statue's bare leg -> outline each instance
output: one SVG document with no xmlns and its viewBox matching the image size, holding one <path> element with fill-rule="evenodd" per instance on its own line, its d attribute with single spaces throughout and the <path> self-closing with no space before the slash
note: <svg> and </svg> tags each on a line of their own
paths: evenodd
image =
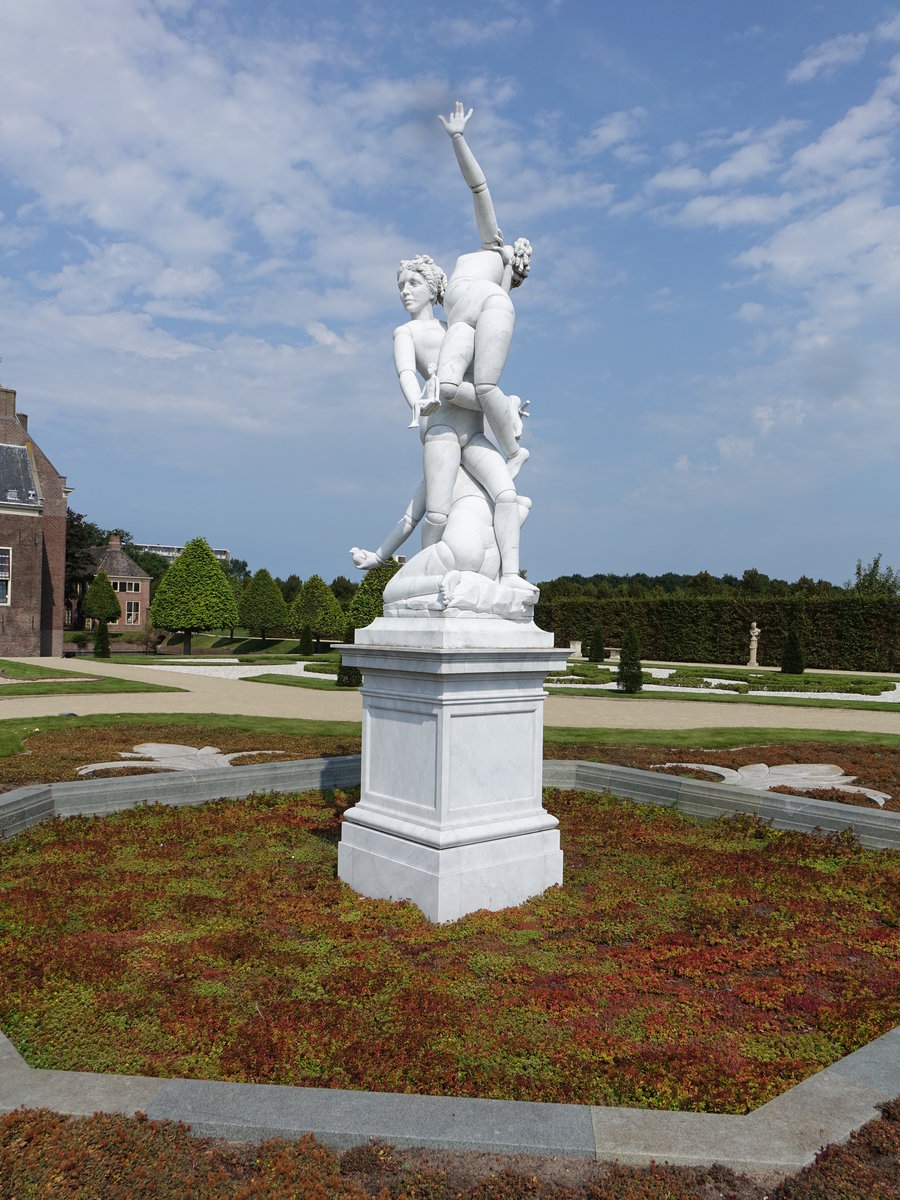
<svg viewBox="0 0 900 1200">
<path fill-rule="evenodd" d="M 506 293 L 500 292 L 490 296 L 485 300 L 476 325 L 473 364 L 476 396 L 500 447 L 507 459 L 517 461 L 517 471 L 529 455 L 521 449 L 517 439 L 522 429 L 509 399 L 498 385 L 509 352 L 515 321 L 514 307 Z"/>
<path fill-rule="evenodd" d="M 461 449 L 458 434 L 447 426 L 430 426 L 426 434 L 424 442 L 425 514 L 422 524 L 422 548 L 435 544 L 441 540 L 451 507 L 453 491 L 461 458 Z"/>
<path fill-rule="evenodd" d="M 519 543 L 521 519 L 518 499 L 508 465 L 484 436 L 471 438 L 461 453 L 463 465 L 488 493 L 494 505 L 493 525 L 501 562 L 501 581 L 506 583 L 519 579 Z"/>
</svg>

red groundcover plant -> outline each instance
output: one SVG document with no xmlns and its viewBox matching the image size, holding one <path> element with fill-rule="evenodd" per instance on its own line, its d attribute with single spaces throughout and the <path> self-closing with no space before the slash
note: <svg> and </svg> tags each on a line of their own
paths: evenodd
<svg viewBox="0 0 900 1200">
<path fill-rule="evenodd" d="M 148 808 L 101 818 L 47 822 L 0 846 L 0 1025 L 33 1066 L 472 1096 L 745 1112 L 900 1022 L 900 853 L 863 851 L 851 842 L 775 831 L 749 817 L 700 824 L 671 811 L 578 792 L 553 792 L 546 804 L 560 818 L 566 859 L 565 886 L 502 914 L 478 913 L 450 925 L 431 926 L 413 905 L 364 900 L 336 879 L 336 846 L 346 795 L 263 796 L 184 809 Z"/>
</svg>

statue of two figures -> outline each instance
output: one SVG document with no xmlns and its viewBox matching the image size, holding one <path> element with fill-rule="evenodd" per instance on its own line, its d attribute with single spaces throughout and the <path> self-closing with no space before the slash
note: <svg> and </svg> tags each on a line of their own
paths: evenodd
<svg viewBox="0 0 900 1200">
<path fill-rule="evenodd" d="M 355 566 L 365 571 L 389 559 L 420 526 L 423 546 L 390 580 L 384 592 L 384 616 L 473 615 L 531 621 L 539 591 L 519 575 L 519 536 L 532 502 L 517 492 L 516 479 L 529 454 L 519 443 L 527 404 L 501 390 L 499 382 L 509 351 L 516 317 L 509 291 L 523 282 L 528 272 L 532 246 L 524 237 L 505 245 L 483 173 L 463 136 L 471 114 L 459 102 L 448 119 L 439 117 L 450 138 L 462 176 L 472 191 L 481 248 L 459 258 L 449 279 L 427 254 L 402 261 L 397 276 L 401 299 L 410 319 L 394 331 L 394 359 L 400 385 L 423 443 L 424 477 L 398 523 L 375 552 L 354 547 L 351 552 Z M 443 304 L 447 322 L 434 317 L 434 304 Z M 495 440 L 486 437 L 485 421 Z"/>
</svg>

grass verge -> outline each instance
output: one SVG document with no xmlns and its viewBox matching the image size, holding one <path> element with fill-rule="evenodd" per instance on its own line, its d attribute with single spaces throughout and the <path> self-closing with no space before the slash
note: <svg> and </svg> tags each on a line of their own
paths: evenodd
<svg viewBox="0 0 900 1200">
<path fill-rule="evenodd" d="M 267 674 L 249 677 L 243 681 L 256 683 L 271 684 L 282 686 L 307 688 L 317 690 L 338 690 L 336 680 L 328 678 L 318 678 L 311 676 L 307 676 Z M 352 689 L 339 689 L 345 692 Z"/>
</svg>

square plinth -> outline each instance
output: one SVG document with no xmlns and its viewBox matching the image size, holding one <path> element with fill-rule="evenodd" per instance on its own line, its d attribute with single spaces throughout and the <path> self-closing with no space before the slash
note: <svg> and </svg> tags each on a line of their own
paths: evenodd
<svg viewBox="0 0 900 1200">
<path fill-rule="evenodd" d="M 557 829 L 437 849 L 426 844 L 345 821 L 339 847 L 338 876 L 360 894 L 374 899 L 409 900 L 416 904 L 428 919 L 435 923 L 453 921 L 480 908 L 495 911 L 518 905 L 554 885 L 563 883 L 563 858 Z"/>
<path fill-rule="evenodd" d="M 461 621 L 449 629 L 415 621 L 402 630 L 386 618 L 359 632 L 356 646 L 341 647 L 344 663 L 362 670 L 363 728 L 361 801 L 344 815 L 338 875 L 365 896 L 413 900 L 433 920 L 451 920 L 482 907 L 497 909 L 515 905 L 561 881 L 562 859 L 555 819 L 542 808 L 543 679 L 564 664 L 569 651 L 553 649 L 551 636 L 533 626 L 510 630 L 486 621 L 481 629 Z M 494 631 L 498 645 L 479 645 Z"/>
</svg>

